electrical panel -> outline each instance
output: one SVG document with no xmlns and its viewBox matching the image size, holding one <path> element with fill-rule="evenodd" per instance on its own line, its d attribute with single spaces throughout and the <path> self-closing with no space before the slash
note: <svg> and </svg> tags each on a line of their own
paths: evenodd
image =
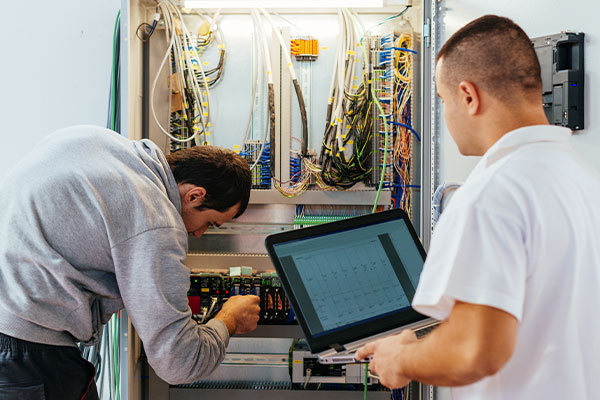
<svg viewBox="0 0 600 400">
<path fill-rule="evenodd" d="M 308 348 L 305 342 L 301 340 L 293 344 L 291 366 L 292 364 L 292 383 L 299 384 L 304 388 L 308 388 L 309 384 L 322 383 L 353 384 L 365 383 L 365 365 L 360 363 L 350 364 L 320 364 L 317 355 L 311 353 Z M 379 382 L 375 377 L 368 377 L 368 383 L 373 386 Z"/>
<path fill-rule="evenodd" d="M 276 273 L 266 273 L 254 274 L 250 271 L 244 270 L 248 267 L 241 267 L 241 273 L 193 273 L 190 278 L 191 282 L 188 294 L 188 300 L 194 318 L 200 323 L 205 323 L 214 316 L 231 296 L 242 295 L 257 295 L 260 299 L 260 315 L 259 324 L 290 324 L 295 323 L 294 315 L 291 309 L 290 303 L 285 295 L 279 279 Z"/>
<path fill-rule="evenodd" d="M 424 3 L 414 2 L 382 8 L 303 9 L 300 1 L 298 10 L 272 9 L 188 9 L 173 1 L 130 0 L 128 4 L 129 38 L 127 42 L 129 59 L 128 93 L 142 93 L 141 125 L 129 120 L 131 138 L 147 137 L 167 153 L 196 146 L 213 145 L 231 149 L 245 159 L 252 173 L 252 192 L 246 213 L 218 228 L 210 227 L 201 238 L 190 238 L 186 264 L 192 271 L 188 299 L 194 320 L 201 324 L 213 318 L 232 295 L 258 295 L 261 309 L 259 327 L 250 334 L 231 338 L 225 360 L 211 375 L 190 385 L 168 386 L 165 390 L 197 389 L 201 398 L 209 398 L 212 387 L 233 390 L 216 396 L 254 398 L 267 389 L 279 391 L 282 399 L 288 390 L 308 389 L 316 397 L 332 399 L 358 395 L 365 385 L 365 365 L 322 365 L 308 349 L 293 345 L 303 336 L 263 244 L 267 234 L 353 217 L 394 207 L 406 210 L 417 228 L 429 232 L 426 221 L 429 184 L 423 169 L 430 138 L 424 131 L 422 93 L 431 82 L 420 80 L 431 58 L 424 29 Z M 366 383 L 370 399 L 389 399 L 389 392 L 370 376 Z M 137 118 L 131 97 L 126 120 Z M 149 386 L 164 384 L 158 379 L 150 378 Z"/>
<path fill-rule="evenodd" d="M 553 124 L 567 127 L 573 130 L 584 130 L 584 33 L 563 32 L 558 34 L 534 38 L 532 42 L 540 63 L 541 71 L 544 109 L 549 122 Z"/>
</svg>

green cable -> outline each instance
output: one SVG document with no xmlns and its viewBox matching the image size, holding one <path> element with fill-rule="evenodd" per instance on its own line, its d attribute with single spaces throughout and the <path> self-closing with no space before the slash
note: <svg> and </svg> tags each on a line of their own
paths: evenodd
<svg viewBox="0 0 600 400">
<path fill-rule="evenodd" d="M 365 363 L 365 367 L 364 390 L 364 397 L 363 395 L 364 400 L 367 400 L 367 396 L 368 380 L 368 363 Z"/>
<path fill-rule="evenodd" d="M 371 84 L 371 94 L 383 119 L 384 125 L 385 137 L 383 166 L 382 167 L 381 176 L 376 195 L 375 201 L 373 206 L 372 213 L 375 213 L 378 203 L 383 184 L 386 166 L 387 166 L 387 159 L 388 137 L 388 126 L 384 111 L 377 97 L 375 91 L 374 86 L 375 85 Z M 364 59 L 367 60 L 367 53 L 365 45 L 361 45 L 362 50 Z M 388 19 L 391 19 L 402 16 L 408 9 L 408 5 L 401 13 Z M 369 30 L 365 31 L 359 42 L 363 44 L 365 33 L 370 31 Z M 349 14 L 352 19 L 357 23 L 358 23 L 352 14 Z M 363 75 L 363 83 L 364 81 L 364 73 Z"/>
<path fill-rule="evenodd" d="M 373 98 L 379 110 L 384 123 L 385 138 L 384 145 L 384 155 L 382 168 L 381 172 L 381 176 L 376 196 L 373 208 L 371 212 L 375 214 L 378 203 L 384 179 L 386 166 L 387 166 L 387 160 L 388 138 L 388 130 L 386 117 L 382 107 L 374 92 L 374 87 L 372 84 L 371 89 Z"/>
<path fill-rule="evenodd" d="M 113 45 L 112 72 L 111 76 L 112 82 L 111 81 L 113 97 L 116 93 L 117 76 L 116 71 L 116 58 L 117 36 L 117 31 L 120 21 L 120 10 L 119 10 L 116 17 L 113 35 Z M 115 129 L 116 111 L 116 101 L 113 99 L 111 99 L 111 117 L 110 126 L 113 131 Z"/>
<path fill-rule="evenodd" d="M 115 377 L 116 395 L 118 400 L 120 399 L 119 376 L 118 364 L 117 357 L 118 353 L 117 338 L 118 333 L 117 328 L 117 324 L 118 318 L 117 314 L 113 314 L 113 351 L 114 365 Z"/>
</svg>

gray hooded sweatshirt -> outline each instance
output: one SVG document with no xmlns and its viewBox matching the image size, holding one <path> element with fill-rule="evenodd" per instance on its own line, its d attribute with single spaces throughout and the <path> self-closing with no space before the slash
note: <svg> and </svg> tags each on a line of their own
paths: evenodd
<svg viewBox="0 0 600 400">
<path fill-rule="evenodd" d="M 187 251 L 187 233 L 181 215 L 181 202 L 178 188 L 164 155 L 149 140 L 131 141 L 109 130 L 90 126 L 78 126 L 55 132 L 44 139 L 0 181 L 0 332 L 20 339 L 45 344 L 74 346 L 76 342 L 97 343 L 103 325 L 113 313 L 125 307 L 144 345 L 149 362 L 160 377 L 172 384 L 192 382 L 211 372 L 223 358 L 229 338 L 226 326 L 217 319 L 199 327 L 192 319 L 186 296 L 189 287 L 189 270 L 184 264 Z"/>
</svg>

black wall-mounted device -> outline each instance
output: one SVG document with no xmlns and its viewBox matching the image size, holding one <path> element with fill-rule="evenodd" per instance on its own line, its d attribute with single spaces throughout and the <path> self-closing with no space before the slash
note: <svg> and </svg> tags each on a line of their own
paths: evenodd
<svg viewBox="0 0 600 400">
<path fill-rule="evenodd" d="M 543 103 L 548 121 L 552 124 L 568 127 L 573 130 L 579 130 L 584 129 L 584 33 L 563 32 L 558 34 L 534 38 L 532 42 L 540 63 L 543 91 Z"/>
</svg>

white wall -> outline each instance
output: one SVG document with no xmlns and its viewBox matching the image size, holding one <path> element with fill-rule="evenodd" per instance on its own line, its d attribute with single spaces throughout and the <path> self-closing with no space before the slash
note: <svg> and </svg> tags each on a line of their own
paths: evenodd
<svg viewBox="0 0 600 400">
<path fill-rule="evenodd" d="M 600 113 L 595 112 L 600 108 L 600 81 L 598 75 L 600 68 L 600 26 L 596 17 L 600 14 L 600 3 L 592 0 L 576 0 L 567 2 L 556 0 L 506 0 L 502 1 L 492 0 L 444 0 L 440 2 L 443 30 L 442 43 L 452 34 L 469 21 L 486 14 L 495 14 L 505 16 L 512 19 L 523 28 L 530 37 L 534 37 L 557 33 L 566 30 L 585 32 L 585 129 L 575 134 L 574 144 L 579 152 L 590 164 L 600 171 Z M 477 161 L 476 157 L 464 157 L 459 154 L 457 149 L 442 121 L 442 130 L 440 162 L 440 181 L 463 181 Z"/>
<path fill-rule="evenodd" d="M 106 120 L 112 52 L 112 37 L 115 18 L 120 5 L 120 0 L 67 0 L 55 1 L 35 0 L 3 2 L 0 29 L 0 48 L 2 52 L 2 61 L 0 65 L 0 179 L 4 176 L 13 165 L 22 158 L 39 139 L 58 128 L 79 124 L 93 124 L 105 126 Z"/>
</svg>

